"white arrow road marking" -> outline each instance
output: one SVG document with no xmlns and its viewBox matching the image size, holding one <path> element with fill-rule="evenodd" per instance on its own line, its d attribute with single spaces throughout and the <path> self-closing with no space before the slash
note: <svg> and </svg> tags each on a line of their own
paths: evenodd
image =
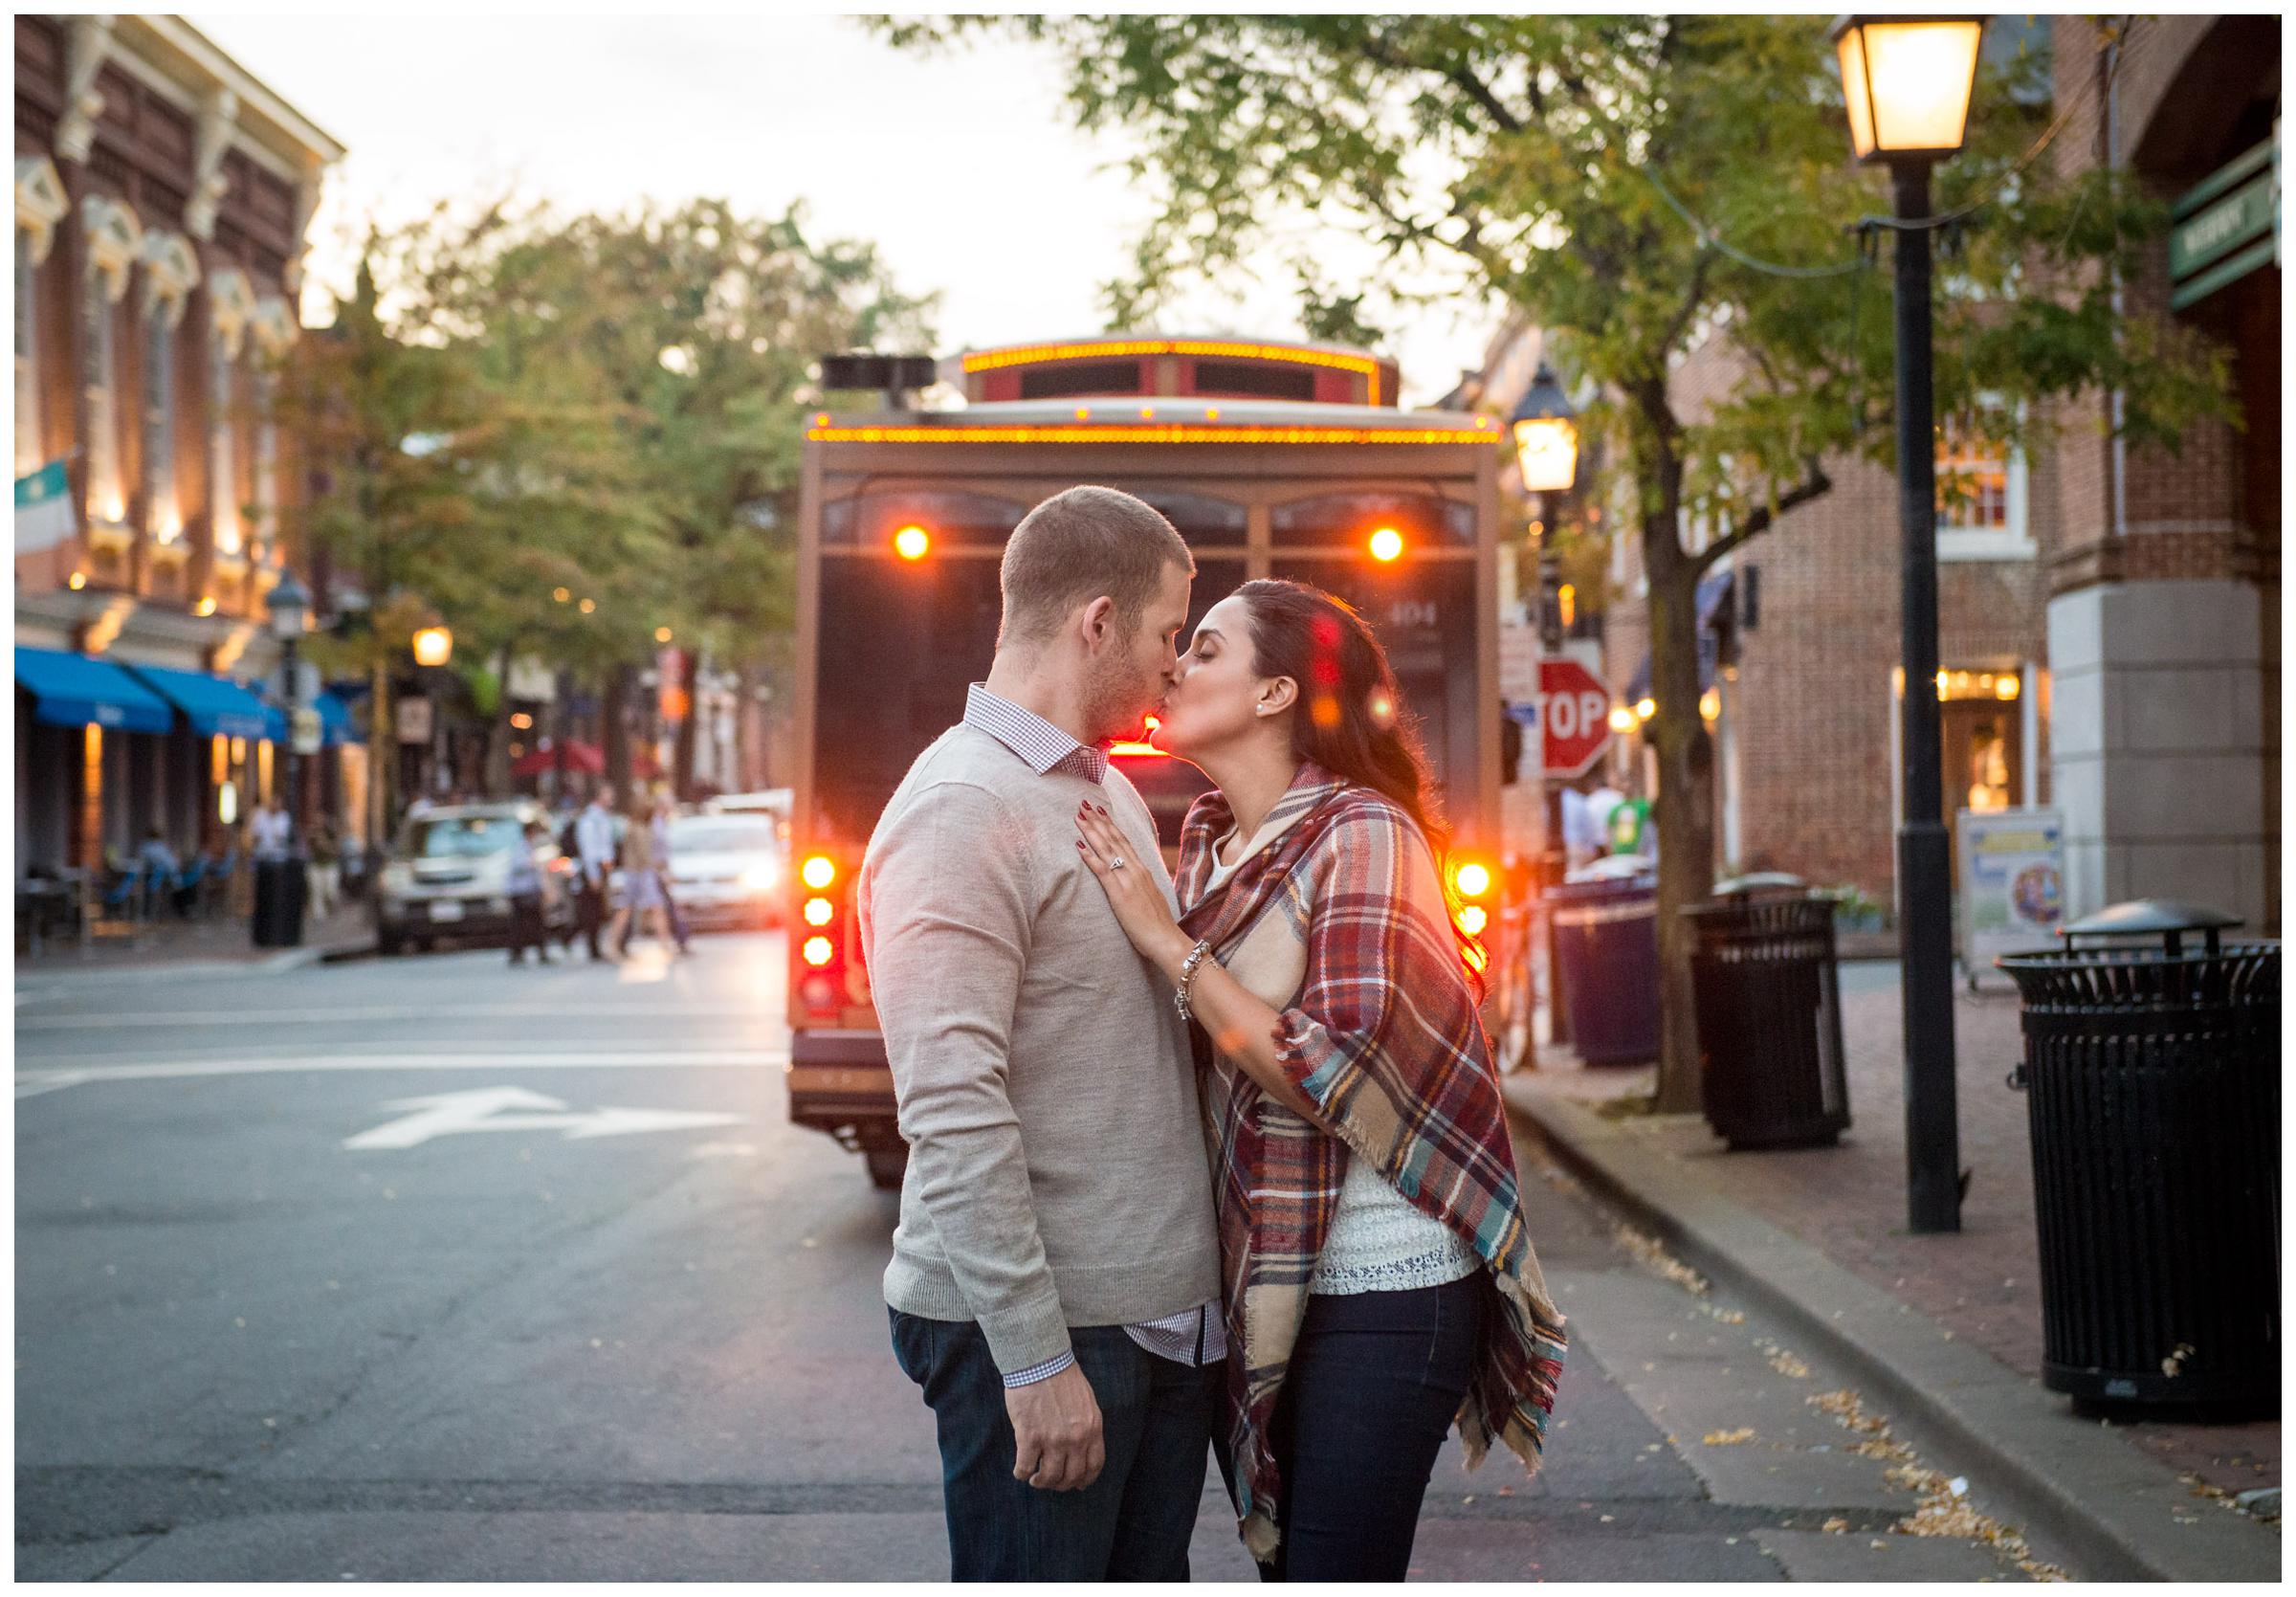
<svg viewBox="0 0 2296 1597">
<path fill-rule="evenodd" d="M 484 1071 L 576 1068 L 660 1069 L 690 1068 L 778 1069 L 789 1063 L 786 1049 L 581 1053 L 554 1049 L 530 1053 L 499 1052 L 481 1054 L 344 1054 L 261 1058 L 240 1056 L 26 1069 L 15 1073 L 15 1097 L 19 1099 L 88 1082 L 222 1076 L 260 1074 L 324 1074 L 381 1071 Z"/>
<path fill-rule="evenodd" d="M 670 1129 L 692 1129 L 739 1123 L 743 1117 L 720 1113 L 607 1107 L 586 1112 L 569 1112 L 562 1100 L 515 1087 L 497 1087 L 403 1099 L 385 1104 L 387 1109 L 409 1111 L 404 1118 L 345 1140 L 344 1148 L 358 1150 L 411 1148 L 434 1137 L 474 1132 L 541 1130 L 563 1130 L 570 1141 Z"/>
</svg>

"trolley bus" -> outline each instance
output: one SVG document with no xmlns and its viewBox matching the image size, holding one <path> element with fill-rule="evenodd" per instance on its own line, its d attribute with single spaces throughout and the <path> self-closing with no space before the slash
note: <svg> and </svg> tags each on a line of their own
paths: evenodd
<svg viewBox="0 0 2296 1597">
<path fill-rule="evenodd" d="M 804 446 L 800 515 L 788 989 L 790 1117 L 865 1155 L 873 1181 L 897 1186 L 905 1156 L 854 914 L 857 871 L 878 815 L 917 753 L 963 714 L 967 684 L 987 675 L 1000 614 L 999 567 L 1005 538 L 1036 502 L 1080 482 L 1120 487 L 1157 507 L 1181 532 L 1198 563 L 1188 627 L 1242 582 L 1269 575 L 1313 583 L 1347 599 L 1371 622 L 1390 654 L 1407 710 L 1418 717 L 1455 837 L 1450 864 L 1464 929 L 1482 940 L 1488 981 L 1523 958 L 1502 932 L 1497 589 L 1499 428 L 1486 416 L 1399 410 L 1394 365 L 1359 351 L 1322 344 L 1209 339 L 1111 337 L 973 351 L 961 357 L 963 410 L 811 415 Z M 1203 777 L 1141 739 L 1110 751 L 1155 812 L 1168 854 Z"/>
</svg>

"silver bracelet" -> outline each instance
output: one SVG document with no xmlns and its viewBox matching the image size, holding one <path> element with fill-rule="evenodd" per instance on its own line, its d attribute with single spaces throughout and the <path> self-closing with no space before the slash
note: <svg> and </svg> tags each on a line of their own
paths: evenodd
<svg viewBox="0 0 2296 1597">
<path fill-rule="evenodd" d="M 1176 1008 L 1183 1022 L 1193 1020 L 1190 1001 L 1190 989 L 1197 968 L 1210 951 L 1211 945 L 1208 941 L 1200 941 L 1193 947 L 1183 962 L 1179 984 L 1174 998 Z"/>
</svg>

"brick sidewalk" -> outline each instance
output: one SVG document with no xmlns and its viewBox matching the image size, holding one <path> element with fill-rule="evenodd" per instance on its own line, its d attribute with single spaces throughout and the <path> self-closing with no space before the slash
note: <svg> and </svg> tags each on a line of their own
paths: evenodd
<svg viewBox="0 0 2296 1597">
<path fill-rule="evenodd" d="M 37 958 L 17 951 L 13 968 L 17 978 L 130 969 L 218 965 L 260 965 L 290 950 L 254 946 L 247 916 L 223 916 L 181 921 L 166 916 L 142 924 L 134 939 L 108 937 L 96 940 L 83 951 L 73 936 L 48 940 Z M 324 950 L 357 947 L 372 941 L 371 918 L 364 903 L 343 904 L 322 920 L 305 921 L 299 948 Z"/>
<path fill-rule="evenodd" d="M 1900 992 L 1894 965 L 1845 965 L 1841 978 L 1852 1125 L 1834 1148 L 1730 1153 L 1697 1115 L 1623 1119 L 1713 1188 L 2033 1380 L 2039 1379 L 2042 1342 L 2034 1202 L 2025 1103 L 2004 1079 L 2020 1055 L 2018 1002 L 2013 992 L 1956 993 L 1955 1021 L 1960 1164 L 1974 1171 L 1957 1235 L 1912 1235 L 1907 1231 Z M 2227 1493 L 2281 1483 L 2281 1428 L 2277 1419 L 2233 1424 L 2146 1422 L 2113 1426 L 2133 1445 Z M 1543 1073 L 1574 1098 L 1599 1101 L 1649 1093 L 1655 1068 L 1593 1068 L 1542 1051 Z"/>
</svg>

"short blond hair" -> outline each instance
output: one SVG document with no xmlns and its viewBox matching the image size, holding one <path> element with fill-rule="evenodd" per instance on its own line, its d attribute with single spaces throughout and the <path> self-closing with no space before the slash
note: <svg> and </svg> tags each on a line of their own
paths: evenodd
<svg viewBox="0 0 2296 1597">
<path fill-rule="evenodd" d="M 1053 632 L 1062 617 L 1076 605 L 1105 595 L 1112 599 L 1119 626 L 1135 626 L 1158 591 L 1165 567 L 1179 565 L 1192 579 L 1196 566 L 1184 540 L 1167 518 L 1137 497 L 1113 488 L 1087 485 L 1070 488 L 1039 503 L 1024 518 L 1007 542 L 1001 568 L 1003 610 L 998 644 L 1040 642 Z"/>
</svg>

